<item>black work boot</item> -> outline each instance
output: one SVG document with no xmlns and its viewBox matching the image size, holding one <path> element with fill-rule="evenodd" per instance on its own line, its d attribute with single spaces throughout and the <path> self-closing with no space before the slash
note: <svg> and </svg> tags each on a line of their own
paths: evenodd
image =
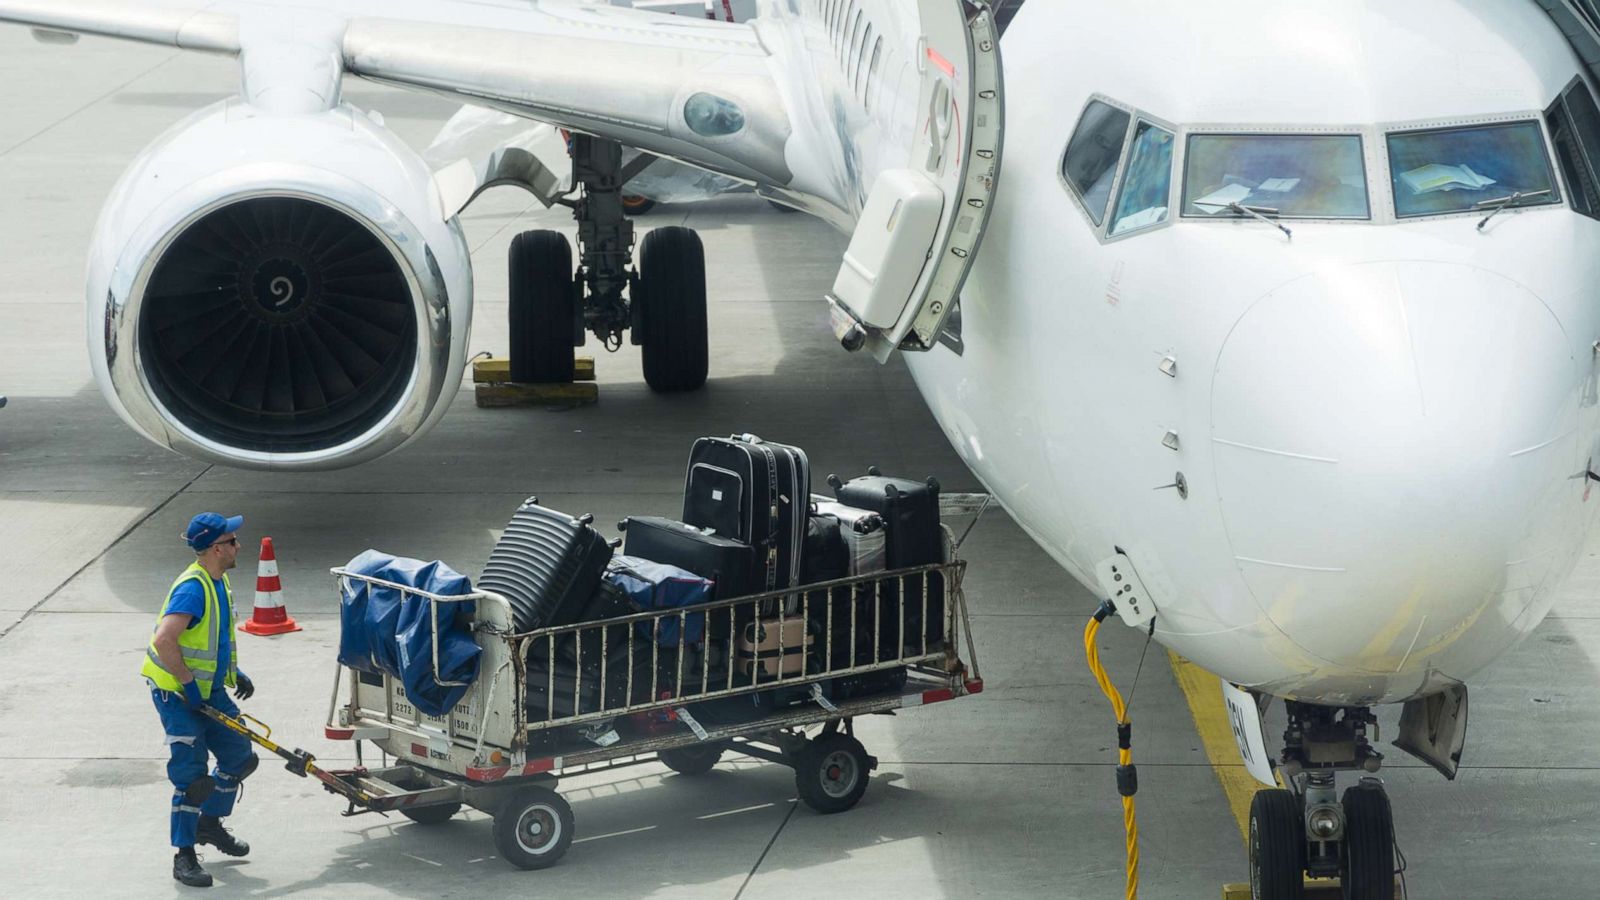
<svg viewBox="0 0 1600 900">
<path fill-rule="evenodd" d="M 180 849 L 174 857 L 173 868 L 173 875 L 174 879 L 188 886 L 197 887 L 210 887 L 213 883 L 213 877 L 200 866 L 193 847 Z"/>
<path fill-rule="evenodd" d="M 202 815 L 199 819 L 196 838 L 196 844 L 213 846 L 226 855 L 236 857 L 242 857 L 248 854 L 250 848 L 248 843 L 237 839 L 223 826 L 219 818 L 212 816 Z"/>
</svg>

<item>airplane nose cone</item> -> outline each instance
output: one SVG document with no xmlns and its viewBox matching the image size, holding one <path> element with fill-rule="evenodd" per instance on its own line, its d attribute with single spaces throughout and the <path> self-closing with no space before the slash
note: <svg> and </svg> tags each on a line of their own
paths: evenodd
<svg viewBox="0 0 1600 900">
<path fill-rule="evenodd" d="M 1585 480 L 1577 410 L 1587 366 L 1579 368 L 1559 320 L 1535 294 L 1499 276 L 1466 266 L 1407 262 L 1365 264 L 1299 279 L 1262 298 L 1237 322 L 1221 353 L 1213 383 L 1212 435 L 1218 494 L 1228 538 L 1247 587 L 1283 638 L 1279 654 L 1310 671 L 1381 674 L 1428 673 L 1463 679 L 1504 650 L 1517 635 L 1517 620 L 1568 571 L 1582 543 Z"/>
</svg>

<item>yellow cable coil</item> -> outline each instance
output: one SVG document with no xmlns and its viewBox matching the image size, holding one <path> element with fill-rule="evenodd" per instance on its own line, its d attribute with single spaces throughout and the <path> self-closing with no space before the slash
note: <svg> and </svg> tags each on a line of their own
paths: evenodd
<svg viewBox="0 0 1600 900">
<path fill-rule="evenodd" d="M 1099 657 L 1096 638 L 1101 622 L 1099 616 L 1090 620 L 1085 629 L 1084 637 L 1085 651 L 1088 664 L 1099 686 L 1111 704 L 1119 726 L 1119 765 L 1124 768 L 1132 765 L 1131 747 L 1128 740 L 1121 740 L 1120 730 L 1129 726 L 1126 706 L 1120 693 L 1110 680 Z M 1134 796 L 1125 793 L 1122 798 L 1124 824 L 1126 835 L 1126 900 L 1137 900 L 1139 859 L 1138 836 Z"/>
</svg>

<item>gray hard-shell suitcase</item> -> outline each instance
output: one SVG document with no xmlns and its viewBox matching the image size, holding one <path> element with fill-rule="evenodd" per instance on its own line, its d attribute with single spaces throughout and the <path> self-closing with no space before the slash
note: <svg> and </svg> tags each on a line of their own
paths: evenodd
<svg viewBox="0 0 1600 900">
<path fill-rule="evenodd" d="M 809 513 L 810 485 L 809 463 L 803 449 L 766 441 L 747 433 L 726 439 L 707 437 L 697 440 L 692 448 L 685 485 L 683 521 L 752 545 L 757 550 L 757 583 L 759 591 L 779 590 L 801 583 L 801 566 Z"/>
<path fill-rule="evenodd" d="M 606 539 L 591 527 L 592 516 L 576 517 L 540 506 L 536 497 L 531 497 L 518 508 L 492 552 L 477 583 L 479 589 L 497 592 L 507 598 L 513 610 L 512 625 L 518 632 L 579 622 L 595 594 L 613 551 Z"/>
</svg>

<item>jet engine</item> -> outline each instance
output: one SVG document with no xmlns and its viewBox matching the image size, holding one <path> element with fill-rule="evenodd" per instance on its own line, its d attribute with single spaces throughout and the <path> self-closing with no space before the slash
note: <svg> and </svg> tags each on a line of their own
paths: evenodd
<svg viewBox="0 0 1600 900">
<path fill-rule="evenodd" d="M 324 469 L 356 464 L 395 450 L 432 427 L 459 387 L 472 311 L 470 255 L 458 222 L 443 211 L 429 166 L 375 117 L 346 104 L 312 114 L 274 115 L 235 98 L 198 112 L 160 137 L 124 174 L 102 210 L 91 251 L 87 281 L 91 359 L 104 393 L 127 423 L 156 443 L 211 462 L 251 468 Z"/>
</svg>

